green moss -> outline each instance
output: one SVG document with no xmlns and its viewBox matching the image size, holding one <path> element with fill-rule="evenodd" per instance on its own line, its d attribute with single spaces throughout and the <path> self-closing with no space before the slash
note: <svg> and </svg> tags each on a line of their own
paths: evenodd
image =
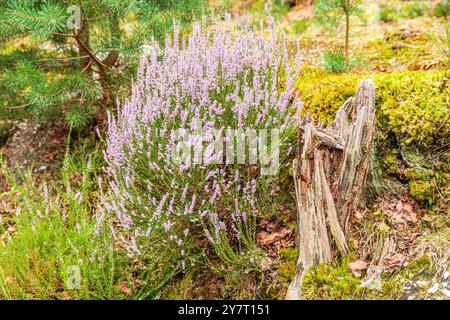
<svg viewBox="0 0 450 320">
<path fill-rule="evenodd" d="M 377 74 L 373 76 L 377 90 L 376 100 L 377 106 L 377 117 L 384 130 L 393 131 L 399 143 L 403 146 L 413 146 L 425 149 L 438 146 L 444 146 L 450 136 L 450 92 L 449 79 L 445 72 L 437 72 L 433 73 L 417 71 L 387 74 Z M 299 78 L 297 87 L 299 92 L 299 96 L 304 102 L 303 114 L 307 112 L 314 118 L 321 122 L 330 123 L 334 118 L 336 112 L 348 98 L 354 95 L 360 80 L 372 76 L 350 75 L 335 75 L 315 70 L 306 70 L 306 76 Z"/>
<path fill-rule="evenodd" d="M 413 261 L 408 263 L 402 268 L 393 274 L 385 274 L 383 277 L 382 296 L 386 299 L 399 299 L 403 297 L 404 293 L 405 284 L 412 279 L 419 280 L 423 277 L 429 277 L 433 275 L 433 266 L 432 261 L 429 256 L 425 255 Z"/>
<path fill-rule="evenodd" d="M 413 168 L 409 168 L 405 170 L 405 175 L 408 179 L 415 180 L 430 180 L 434 175 L 434 174 L 432 170 Z"/>
<path fill-rule="evenodd" d="M 450 135 L 450 120 L 448 116 L 450 112 L 450 89 L 448 76 L 443 73 L 415 72 L 407 72 L 405 73 L 393 74 L 383 77 L 378 77 L 377 82 L 378 89 L 377 96 L 379 115 L 388 118 L 388 124 L 395 134 L 400 143 L 405 146 L 415 146 L 423 149 L 427 149 L 431 146 L 442 146 L 447 142 Z"/>
<path fill-rule="evenodd" d="M 401 146 L 412 146 L 424 149 L 430 149 L 430 147 L 443 146 L 447 143 L 450 136 L 450 85 L 448 75 L 444 72 L 427 72 L 418 71 L 387 74 L 377 74 L 373 76 L 377 90 L 376 98 L 377 116 L 384 131 L 392 130 Z M 354 95 L 360 80 L 372 76 L 352 75 L 336 75 L 313 69 L 304 69 L 305 76 L 299 78 L 297 87 L 299 92 L 299 96 L 304 102 L 303 115 L 307 112 L 314 118 L 321 122 L 330 123 L 334 118 L 336 112 L 348 98 Z"/>
<path fill-rule="evenodd" d="M 325 299 L 328 300 L 340 300 L 357 299 L 362 297 L 364 293 L 364 288 L 361 287 L 360 280 L 352 275 L 350 270 L 347 265 L 349 260 L 344 259 L 338 264 L 332 265 L 322 264 L 312 268 L 307 272 L 303 280 L 302 287 L 302 298 L 309 300 Z"/>
<path fill-rule="evenodd" d="M 281 264 L 278 270 L 278 273 L 284 283 L 288 283 L 292 280 L 295 275 L 296 271 L 296 265 L 298 257 L 298 251 L 294 248 L 285 248 L 281 250 L 281 254 L 284 262 Z"/>
<path fill-rule="evenodd" d="M 433 204 L 433 186 L 430 182 L 426 181 L 410 181 L 409 184 L 410 190 L 410 194 L 417 200 L 423 203 Z"/>
<path fill-rule="evenodd" d="M 386 172 L 393 175 L 397 174 L 398 168 L 398 159 L 396 154 L 389 154 L 382 158 L 381 163 Z"/>
<path fill-rule="evenodd" d="M 192 288 L 193 284 L 193 279 L 192 272 L 184 274 L 176 280 L 169 283 L 164 289 L 161 294 L 161 298 L 165 300 L 176 300 L 189 299 L 188 293 L 190 288 Z"/>
<path fill-rule="evenodd" d="M 274 281 L 268 288 L 267 291 L 268 296 L 272 299 L 284 299 L 286 291 L 291 282 L 295 275 L 296 271 L 296 265 L 298 257 L 298 250 L 294 248 L 285 248 L 280 251 L 281 260 L 277 269 L 277 273 L 278 277 Z"/>
<path fill-rule="evenodd" d="M 302 288 L 302 298 L 310 300 L 326 299 L 331 300 L 362 299 L 378 299 L 382 300 L 389 299 L 400 299 L 404 294 L 404 288 L 406 283 L 412 279 L 419 280 L 423 277 L 428 277 L 433 274 L 433 265 L 429 256 L 425 255 L 413 261 L 408 263 L 401 269 L 393 273 L 385 273 L 381 275 L 382 286 L 380 291 L 372 290 L 361 287 L 361 279 L 354 277 L 347 266 L 349 259 L 342 259 L 340 263 L 332 265 L 323 264 L 310 269 L 304 277 Z"/>
<path fill-rule="evenodd" d="M 355 75 L 338 75 L 322 71 L 318 69 L 303 69 L 304 76 L 299 77 L 297 88 L 299 92 L 300 99 L 304 102 L 304 106 L 302 110 L 302 115 L 308 113 L 315 119 L 328 124 L 333 120 L 336 112 L 343 104 L 347 99 L 354 95 L 360 79 L 360 77 Z"/>
<path fill-rule="evenodd" d="M 297 21 L 292 24 L 292 29 L 295 34 L 301 34 L 305 32 L 308 29 L 310 21 L 305 19 L 304 19 Z"/>
<path fill-rule="evenodd" d="M 449 199 L 450 199 L 450 162 L 444 162 L 437 165 L 433 165 L 428 168 L 409 168 L 405 170 L 405 177 L 409 180 L 410 193 L 415 199 L 424 204 L 435 205 L 438 212 L 445 214 Z"/>
</svg>

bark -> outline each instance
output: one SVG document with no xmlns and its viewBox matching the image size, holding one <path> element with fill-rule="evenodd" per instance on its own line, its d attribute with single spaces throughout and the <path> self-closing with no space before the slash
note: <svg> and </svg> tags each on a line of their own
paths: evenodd
<svg viewBox="0 0 450 320">
<path fill-rule="evenodd" d="M 94 63 L 97 69 L 95 72 L 98 73 L 100 85 L 102 90 L 102 103 L 107 106 L 110 106 L 114 104 L 111 90 L 109 83 L 109 77 L 107 69 L 113 67 L 116 63 L 118 59 L 118 53 L 114 50 L 111 51 L 106 58 L 102 61 L 93 53 L 90 45 L 89 28 L 89 19 L 84 18 L 80 29 L 75 33 L 74 37 L 77 44 L 78 45 L 79 55 L 86 58 L 80 59 L 80 68 L 92 78 L 94 70 L 92 67 Z M 114 24 L 114 30 L 118 29 L 118 22 L 115 17 Z"/>
<path fill-rule="evenodd" d="M 87 22 L 83 22 L 82 26 L 77 35 L 79 39 L 79 41 L 77 41 L 78 47 L 79 56 L 84 57 L 80 59 L 80 66 L 81 70 L 87 74 L 92 78 L 92 70 L 91 59 L 89 55 L 90 51 L 89 45 L 90 41 L 89 32 L 89 28 Z M 84 46 L 80 44 L 81 43 L 85 44 L 84 45 Z"/>
<path fill-rule="evenodd" d="M 294 180 L 296 193 L 298 221 L 299 255 L 296 274 L 287 292 L 286 299 L 300 299 L 302 278 L 308 269 L 318 264 L 331 262 L 336 250 L 342 255 L 347 255 L 348 251 L 345 235 L 348 231 L 348 219 L 351 213 L 364 203 L 364 192 L 371 154 L 375 126 L 374 99 L 375 91 L 371 80 L 361 82 L 356 96 L 351 98 L 338 110 L 335 120 L 326 129 L 314 125 L 309 121 L 300 126 L 299 131 L 297 156 L 293 164 Z"/>
</svg>

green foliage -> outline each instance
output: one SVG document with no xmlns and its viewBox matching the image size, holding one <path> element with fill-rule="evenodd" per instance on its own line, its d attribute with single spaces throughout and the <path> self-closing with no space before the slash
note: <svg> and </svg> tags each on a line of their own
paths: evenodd
<svg viewBox="0 0 450 320">
<path fill-rule="evenodd" d="M 342 73 L 347 71 L 348 67 L 346 61 L 345 54 L 341 51 L 329 50 L 331 51 L 327 51 L 323 54 L 322 61 L 322 65 L 325 70 L 328 71 L 336 73 Z"/>
<path fill-rule="evenodd" d="M 66 153 L 62 173 L 64 186 L 55 185 L 49 189 L 46 182 L 39 184 L 31 178 L 31 170 L 22 176 L 24 183 L 19 185 L 8 175 L 11 192 L 3 195 L 15 198 L 16 215 L 9 219 L 8 223 L 13 232 L 4 229 L 2 236 L 3 242 L 0 248 L 0 298 L 5 299 L 101 299 L 124 298 L 116 283 L 120 277 L 119 269 L 123 268 L 121 255 L 115 251 L 113 238 L 109 226 L 109 221 L 103 220 L 96 206 L 99 195 L 96 178 L 100 169 L 101 155 L 98 151 L 90 155 L 77 155 L 77 162 Z M 68 288 L 68 266 L 76 266 L 80 268 L 81 276 L 81 286 L 80 290 Z M 74 177 L 80 177 L 79 181 L 70 181 Z"/>
<path fill-rule="evenodd" d="M 349 64 L 350 39 L 351 19 L 352 16 L 360 12 L 360 8 L 361 0 L 318 0 L 315 6 L 316 15 L 319 22 L 326 25 L 330 25 L 336 29 L 338 27 L 341 20 L 345 21 L 344 47 L 345 61 Z M 339 60 L 336 56 L 331 60 L 337 61 Z M 338 63 L 338 64 L 334 66 L 341 66 L 343 65 Z"/>
<path fill-rule="evenodd" d="M 17 1 L 5 1 L 2 20 L 12 26 L 12 31 L 14 35 L 26 34 L 31 35 L 37 39 L 44 39 L 50 36 L 54 33 L 63 31 L 65 29 L 68 16 L 66 7 L 64 1 L 59 3 L 56 1 L 34 1 L 21 0 Z"/>
<path fill-rule="evenodd" d="M 350 16 L 358 13 L 360 9 L 361 0 L 318 0 L 315 4 L 315 9 L 317 20 L 321 23 L 325 25 L 338 26 L 342 19 L 346 16 Z"/>
<path fill-rule="evenodd" d="M 390 5 L 382 5 L 380 8 L 380 21 L 386 22 L 390 22 L 398 20 L 400 18 L 400 14 L 399 13 L 395 7 Z"/>
<path fill-rule="evenodd" d="M 0 4 L 0 96 L 0 119 L 5 118 L 23 117 L 29 112 L 42 122 L 65 116 L 70 126 L 85 126 L 93 115 L 106 107 L 114 105 L 116 100 L 127 96 L 129 79 L 134 75 L 143 44 L 147 42 L 153 37 L 164 43 L 167 33 L 171 31 L 175 21 L 183 27 L 206 12 L 206 0 L 136 0 L 130 1 L 108 0 L 96 1 L 84 0 L 74 3 L 79 7 L 81 15 L 81 29 L 71 30 L 66 23 L 75 21 L 69 7 L 74 5 L 73 1 L 7 0 Z M 20 47 L 13 43 L 21 43 Z"/>
<path fill-rule="evenodd" d="M 450 14 L 450 2 L 447 0 L 442 0 L 442 2 L 437 4 L 434 8 L 433 11 L 434 16 L 439 17 L 448 17 Z"/>
<path fill-rule="evenodd" d="M 70 127 L 74 128 L 78 128 L 86 126 L 90 121 L 92 112 L 90 112 L 90 110 L 83 109 L 74 107 L 76 108 L 71 108 L 66 114 L 66 120 Z"/>
<path fill-rule="evenodd" d="M 278 20 L 289 11 L 290 7 L 288 3 L 282 0 L 273 0 L 272 2 L 271 0 L 270 14 L 277 20 Z M 261 18 L 266 15 L 266 5 L 267 1 L 263 0 L 256 0 L 254 4 L 252 6 L 249 11 L 254 14 L 257 18 Z M 257 20 L 259 19 L 254 19 Z"/>
<path fill-rule="evenodd" d="M 401 15 L 404 17 L 408 18 L 412 18 L 422 16 L 430 9 L 429 5 L 424 1 L 412 1 L 412 2 L 406 5 L 401 8 Z"/>
<path fill-rule="evenodd" d="M 29 61 L 19 61 L 14 69 L 7 70 L 1 77 L 10 91 L 24 97 L 24 101 L 29 103 L 30 107 L 37 119 L 42 121 L 54 119 L 62 114 L 65 108 L 77 106 L 78 112 L 82 112 L 82 106 L 78 106 L 78 104 L 94 107 L 96 103 L 100 90 L 99 86 L 92 82 L 86 74 L 76 70 L 69 70 L 59 73 L 54 73 L 46 72 Z"/>
</svg>

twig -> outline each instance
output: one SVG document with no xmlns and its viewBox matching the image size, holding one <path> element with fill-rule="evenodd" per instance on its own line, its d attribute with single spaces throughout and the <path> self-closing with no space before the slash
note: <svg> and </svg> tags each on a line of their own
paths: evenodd
<svg viewBox="0 0 450 320">
<path fill-rule="evenodd" d="M 58 57 L 53 58 L 43 59 L 36 60 L 36 62 L 42 62 L 56 60 L 72 60 L 83 59 L 89 57 L 88 55 L 84 55 L 86 56 L 69 57 L 60 58 Z"/>
<path fill-rule="evenodd" d="M 26 104 L 25 104 L 17 106 L 7 107 L 7 109 L 12 110 L 19 109 L 23 109 L 27 107 L 32 105 L 32 103 L 28 103 Z"/>
</svg>

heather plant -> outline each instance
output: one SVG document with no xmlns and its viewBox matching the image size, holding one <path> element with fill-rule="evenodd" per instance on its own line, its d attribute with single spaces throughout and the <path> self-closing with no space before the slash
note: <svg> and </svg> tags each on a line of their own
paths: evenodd
<svg viewBox="0 0 450 320">
<path fill-rule="evenodd" d="M 118 107 L 117 115 L 109 115 L 105 156 L 111 193 L 102 200 L 106 211 L 116 218 L 116 236 L 132 259 L 138 259 L 142 267 L 160 281 L 195 264 L 196 258 L 209 246 L 224 264 L 251 267 L 258 262 L 255 237 L 256 217 L 273 209 L 271 201 L 274 193 L 275 177 L 262 175 L 262 163 L 252 165 L 235 161 L 223 161 L 224 153 L 204 146 L 230 130 L 268 130 L 279 137 L 279 146 L 267 137 L 267 145 L 262 152 L 270 155 L 265 165 L 272 163 L 278 146 L 281 159 L 289 152 L 289 138 L 294 126 L 295 112 L 301 104 L 295 97 L 294 80 L 299 71 L 298 64 L 293 67 L 289 65 L 284 39 L 273 27 L 273 19 L 269 17 L 270 33 L 266 39 L 262 30 L 252 29 L 247 25 L 237 28 L 228 16 L 225 22 L 214 22 L 208 27 L 206 21 L 195 24 L 188 38 L 180 39 L 178 27 L 163 49 L 154 41 L 145 50 L 132 91 L 131 97 Z M 181 162 L 173 161 L 173 155 L 179 151 L 179 135 L 181 131 L 200 132 L 202 135 L 190 135 L 184 145 L 195 154 Z M 240 143 L 241 147 L 252 140 L 248 138 Z M 255 151 L 248 148 L 246 155 Z"/>
<path fill-rule="evenodd" d="M 108 219 L 97 210 L 96 200 L 101 192 L 101 183 L 99 173 L 102 160 L 100 151 L 85 155 L 77 154 L 77 161 L 67 151 L 62 172 L 62 184 L 52 184 L 47 181 L 39 182 L 32 176 L 32 170 L 21 172 L 21 180 L 19 184 L 6 170 L 2 171 L 7 175 L 10 191 L 0 195 L 0 199 L 9 198 L 14 206 L 13 216 L 3 216 L 0 225 L 0 299 L 102 299 L 125 298 L 117 285 L 120 275 L 119 269 L 125 265 L 125 257 L 116 251 Z"/>
</svg>

